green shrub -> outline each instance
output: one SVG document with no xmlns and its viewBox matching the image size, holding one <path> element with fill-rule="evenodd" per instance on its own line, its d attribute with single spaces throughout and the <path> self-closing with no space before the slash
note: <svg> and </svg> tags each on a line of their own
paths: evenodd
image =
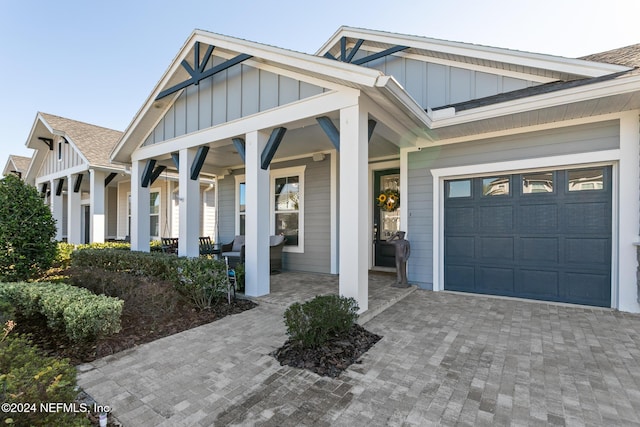
<svg viewBox="0 0 640 427">
<path fill-rule="evenodd" d="M 336 295 L 317 296 L 304 304 L 295 303 L 288 307 L 284 314 L 285 322 L 289 338 L 293 345 L 305 348 L 321 346 L 330 338 L 343 336 L 348 333 L 355 323 L 358 317 L 358 306 L 355 298 L 348 298 Z"/>
<path fill-rule="evenodd" d="M 177 290 L 192 301 L 196 308 L 201 309 L 208 309 L 222 298 L 226 298 L 229 284 L 226 272 L 226 265 L 222 261 L 205 258 L 177 258 L 177 263 L 176 272 L 177 272 L 175 285 Z"/>
<path fill-rule="evenodd" d="M 130 250 L 130 243 L 122 242 L 109 242 L 101 243 L 79 244 L 74 244 L 63 242 L 59 242 L 57 245 L 57 253 L 54 264 L 65 267 L 70 265 L 72 253 L 77 250 L 94 249 L 103 249 Z"/>
<path fill-rule="evenodd" d="M 27 280 L 50 267 L 56 255 L 56 244 L 54 240 L 56 232 L 56 225 L 49 209 L 43 202 L 36 188 L 25 183 L 14 175 L 9 175 L 0 180 L 0 281 L 16 281 Z"/>
<path fill-rule="evenodd" d="M 144 275 L 154 277 L 165 280 L 174 280 L 178 258 L 160 253 L 152 253 L 111 249 L 86 249 L 84 250 L 74 251 L 71 256 L 71 265 L 79 267 L 99 268 L 112 271 L 126 272 L 137 275 Z"/>
<path fill-rule="evenodd" d="M 29 411 L 13 412 L 0 411 L 0 423 L 10 425 L 49 426 L 90 426 L 91 424 L 84 413 L 78 409 L 78 413 L 66 411 L 60 411 L 48 413 L 40 410 L 40 404 L 57 403 L 72 404 L 77 396 L 76 385 L 76 369 L 65 359 L 61 360 L 45 356 L 25 338 L 14 336 L 8 336 L 0 344 L 0 399 L 3 403 L 28 405 Z"/>
<path fill-rule="evenodd" d="M 64 333 L 74 342 L 90 341 L 119 332 L 121 328 L 120 319 L 122 313 L 123 301 L 102 295 L 96 295 L 85 289 L 63 284 L 43 283 L 0 283 L 0 299 L 5 299 L 11 302 L 21 315 L 28 317 L 33 317 L 39 314 L 45 317 L 49 328 Z"/>
</svg>

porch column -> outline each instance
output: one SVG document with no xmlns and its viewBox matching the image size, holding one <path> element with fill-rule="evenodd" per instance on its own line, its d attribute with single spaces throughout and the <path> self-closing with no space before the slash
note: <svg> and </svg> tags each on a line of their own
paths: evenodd
<svg viewBox="0 0 640 427">
<path fill-rule="evenodd" d="M 355 298 L 359 306 L 361 313 L 368 309 L 368 247 L 371 237 L 368 227 L 368 145 L 368 115 L 361 105 L 356 105 L 340 110 L 340 157 L 339 164 L 340 178 L 339 247 L 339 292 L 342 296 Z"/>
<path fill-rule="evenodd" d="M 91 232 L 90 241 L 92 243 L 103 243 L 105 240 L 105 229 L 106 225 L 105 216 L 105 187 L 104 182 L 106 175 L 104 172 L 92 169 L 89 171 L 90 175 L 90 234 Z"/>
<path fill-rule="evenodd" d="M 201 208 L 200 204 L 199 179 L 195 180 L 191 179 L 191 168 L 196 156 L 197 148 L 181 149 L 179 155 L 179 232 L 178 254 L 181 256 L 194 257 L 199 257 L 199 247 L 200 213 Z"/>
<path fill-rule="evenodd" d="M 619 226 L 618 231 L 618 291 L 617 308 L 622 311 L 640 312 L 640 289 L 637 284 L 637 269 L 638 265 L 637 248 L 634 244 L 639 241 L 640 205 L 638 198 L 638 187 L 640 180 L 640 170 L 638 160 L 640 156 L 640 128 L 638 111 L 632 111 L 623 114 L 620 120 L 620 147 L 618 205 Z M 614 298 L 614 308 L 616 306 Z"/>
<path fill-rule="evenodd" d="M 74 192 L 74 184 L 76 175 L 67 175 L 67 199 L 68 203 L 67 218 L 67 239 L 68 243 L 79 244 L 83 243 L 82 238 L 82 229 L 81 192 L 82 191 Z"/>
<path fill-rule="evenodd" d="M 57 180 L 52 180 L 49 182 L 50 202 L 50 207 L 53 219 L 56 221 L 56 232 L 55 239 L 58 241 L 62 241 L 63 235 L 63 194 L 56 195 L 56 188 Z"/>
<path fill-rule="evenodd" d="M 261 132 L 256 131 L 246 134 L 246 157 L 245 162 L 246 170 L 245 174 L 246 184 L 245 243 L 245 291 L 248 296 L 258 296 L 265 295 L 270 292 L 269 241 L 269 194 L 270 190 L 269 169 L 265 170 L 261 169 L 261 155 L 269 136 Z"/>
<path fill-rule="evenodd" d="M 131 223 L 130 228 L 131 250 L 149 252 L 150 250 L 150 188 L 141 186 L 143 172 L 145 167 L 146 161 L 133 161 L 131 173 Z"/>
</svg>

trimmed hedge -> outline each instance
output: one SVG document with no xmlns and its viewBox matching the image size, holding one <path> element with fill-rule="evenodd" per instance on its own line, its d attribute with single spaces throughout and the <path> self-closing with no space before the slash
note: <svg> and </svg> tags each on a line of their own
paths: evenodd
<svg viewBox="0 0 640 427">
<path fill-rule="evenodd" d="M 126 272 L 137 275 L 142 275 L 154 277 L 164 280 L 175 280 L 177 264 L 179 258 L 160 253 L 154 253 L 131 251 L 125 251 L 113 249 L 86 249 L 84 250 L 74 251 L 71 256 L 71 262 L 73 266 L 96 268 L 100 268 L 111 271 Z"/>
<path fill-rule="evenodd" d="M 57 254 L 55 260 L 55 264 L 65 266 L 69 264 L 71 260 L 71 256 L 74 251 L 90 249 L 105 249 L 126 250 L 130 250 L 130 243 L 122 242 L 109 242 L 101 243 L 79 244 L 74 244 L 63 242 L 59 242 L 57 245 Z"/>
<path fill-rule="evenodd" d="M 96 295 L 85 289 L 63 284 L 43 283 L 0 283 L 0 298 L 11 302 L 21 315 L 30 317 L 40 314 L 46 318 L 47 324 L 51 329 L 65 333 L 73 342 L 90 341 L 119 332 L 121 328 L 120 319 L 122 313 L 123 301 L 102 295 Z"/>
</svg>

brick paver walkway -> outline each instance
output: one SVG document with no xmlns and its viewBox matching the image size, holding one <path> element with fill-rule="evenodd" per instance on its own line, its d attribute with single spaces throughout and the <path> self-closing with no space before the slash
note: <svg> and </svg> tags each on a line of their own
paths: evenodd
<svg viewBox="0 0 640 427">
<path fill-rule="evenodd" d="M 78 383 L 100 403 L 112 406 L 116 417 L 126 426 L 295 425 L 381 426 L 386 425 L 640 425 L 640 316 L 606 310 L 417 290 L 365 324 L 366 328 L 385 337 L 337 379 L 323 378 L 305 371 L 281 366 L 268 354 L 284 342 L 283 307 L 263 302 L 258 308 L 82 366 Z"/>
</svg>

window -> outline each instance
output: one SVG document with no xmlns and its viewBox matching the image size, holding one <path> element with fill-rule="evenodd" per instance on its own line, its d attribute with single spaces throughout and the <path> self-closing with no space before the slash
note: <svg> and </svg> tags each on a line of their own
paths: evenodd
<svg viewBox="0 0 640 427">
<path fill-rule="evenodd" d="M 160 191 L 151 191 L 150 194 L 150 237 L 153 239 L 160 239 Z M 131 235 L 131 196 L 129 192 L 128 197 L 128 235 Z"/>
<path fill-rule="evenodd" d="M 571 192 L 575 191 L 596 190 L 602 190 L 604 187 L 604 168 L 594 168 L 593 169 L 573 170 L 567 171 L 568 179 L 568 190 Z"/>
<path fill-rule="evenodd" d="M 483 196 L 490 196 L 509 195 L 510 176 L 501 176 L 499 177 L 491 177 L 482 179 L 483 191 Z"/>
<path fill-rule="evenodd" d="M 57 160 L 60 161 L 62 160 L 62 141 L 59 141 L 58 143 Z"/>
<path fill-rule="evenodd" d="M 304 166 L 272 170 L 270 177 L 270 234 L 275 235 L 283 234 L 286 238 L 284 251 L 303 253 L 304 249 Z M 246 185 L 244 176 L 236 176 L 236 198 L 237 202 L 236 209 L 237 215 L 236 234 L 245 234 Z"/>
<path fill-rule="evenodd" d="M 552 193 L 554 190 L 554 172 L 541 172 L 539 173 L 527 173 L 522 175 L 522 194 L 545 193 Z"/>
<path fill-rule="evenodd" d="M 448 181 L 447 196 L 449 198 L 458 198 L 471 197 L 471 180 L 467 179 L 466 180 Z"/>
<path fill-rule="evenodd" d="M 150 192 L 150 234 L 152 239 L 160 237 L 160 192 Z"/>
</svg>

